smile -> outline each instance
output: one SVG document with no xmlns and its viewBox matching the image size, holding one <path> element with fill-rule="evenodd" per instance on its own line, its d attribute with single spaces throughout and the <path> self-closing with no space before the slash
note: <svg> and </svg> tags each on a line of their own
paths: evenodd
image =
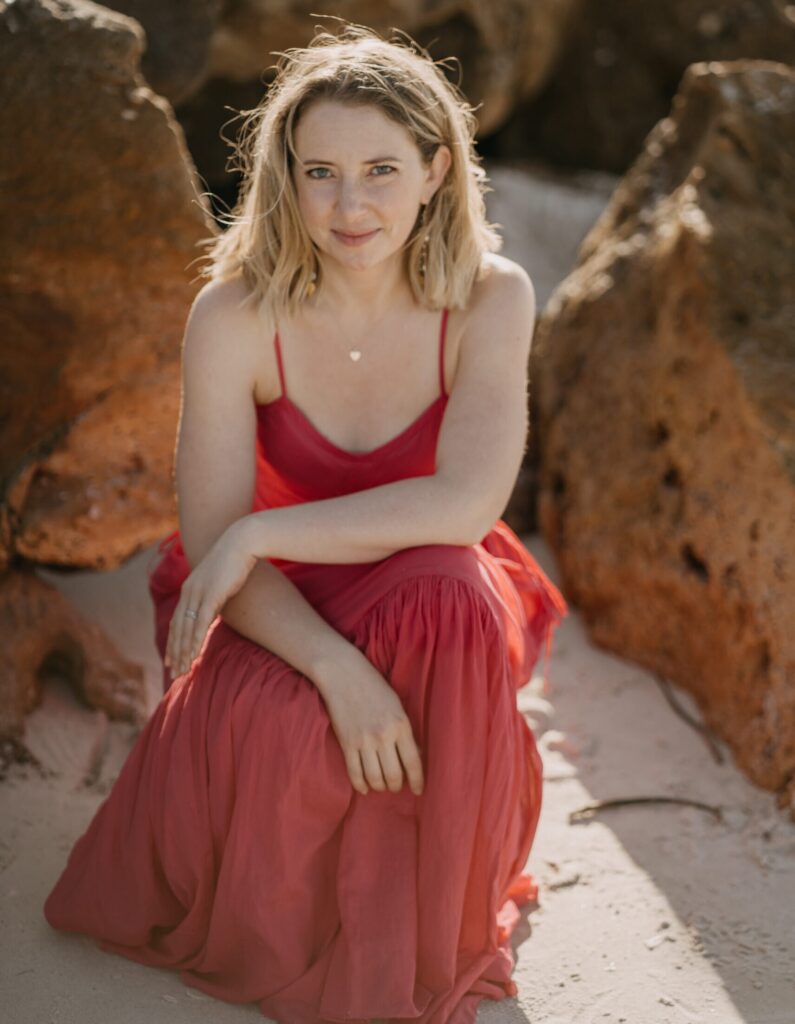
<svg viewBox="0 0 795 1024">
<path fill-rule="evenodd" d="M 357 234 L 348 234 L 334 230 L 333 233 L 343 244 L 354 246 L 364 244 L 378 233 L 379 229 L 376 229 L 370 232 Z"/>
</svg>

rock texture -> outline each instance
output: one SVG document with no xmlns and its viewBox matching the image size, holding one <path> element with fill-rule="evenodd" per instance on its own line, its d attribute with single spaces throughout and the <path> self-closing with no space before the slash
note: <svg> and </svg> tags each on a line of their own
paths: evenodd
<svg viewBox="0 0 795 1024">
<path fill-rule="evenodd" d="M 581 0 L 496 0 L 488 5 L 454 0 L 399 0 L 384 6 L 365 0 L 339 0 L 328 8 L 333 17 L 319 15 L 316 0 L 296 0 L 276 6 L 271 0 L 229 0 L 212 40 L 211 75 L 235 81 L 258 79 L 264 69 L 275 60 L 271 52 L 308 44 L 317 26 L 335 32 L 338 18 L 358 22 L 386 35 L 393 26 L 406 32 L 433 51 L 436 58 L 455 55 L 463 71 L 463 88 L 470 101 L 484 104 L 479 114 L 482 131 L 489 131 L 504 120 L 520 98 L 538 91 L 553 69 L 571 17 Z"/>
<path fill-rule="evenodd" d="M 198 241 L 214 232 L 179 126 L 168 103 L 150 91 L 138 70 L 145 37 L 137 22 L 83 0 L 22 0 L 0 6 L 0 102 L 0 207 L 5 243 L 0 251 L 0 489 L 0 736 L 17 757 L 25 757 L 24 718 L 40 701 L 42 678 L 54 673 L 68 680 L 82 699 L 103 714 L 143 725 L 146 710 L 143 669 L 122 658 L 98 627 L 82 621 L 66 600 L 22 565 L 22 561 L 109 569 L 172 530 L 175 520 L 172 465 L 178 413 L 180 339 L 195 286 L 190 266 Z"/>
<path fill-rule="evenodd" d="M 576 17 L 571 19 L 565 46 L 545 89 L 516 110 L 497 138 L 491 140 L 490 153 L 499 157 L 535 156 L 559 165 L 624 172 L 642 148 L 644 138 L 658 120 L 665 116 L 687 65 L 696 62 L 757 58 L 795 64 L 795 6 L 778 0 L 662 0 L 640 5 L 623 0 L 583 0 Z"/>
<path fill-rule="evenodd" d="M 146 33 L 146 44 L 141 61 L 141 70 L 151 88 L 174 104 L 178 104 L 196 92 L 206 79 L 209 69 L 210 43 L 225 0 L 113 0 L 104 5 L 131 17 L 140 23 Z"/>
<path fill-rule="evenodd" d="M 139 728 L 145 724 L 147 708 L 143 667 L 121 657 L 99 627 L 82 620 L 73 607 L 58 591 L 29 571 L 0 574 L 0 740 L 14 742 L 24 751 L 25 716 L 40 703 L 42 679 L 50 672 L 68 680 L 82 701 L 112 718 L 132 722 Z"/>
<path fill-rule="evenodd" d="M 673 679 L 694 694 L 709 724 L 730 743 L 739 764 L 757 784 L 776 791 L 795 817 L 795 454 L 795 78 L 795 69 L 771 61 L 691 65 L 668 118 L 660 122 L 584 242 L 574 271 L 555 292 L 542 317 L 533 347 L 536 429 L 543 443 L 538 520 L 558 554 L 567 597 L 580 609 L 596 643 Z"/>
<path fill-rule="evenodd" d="M 173 478 L 173 455 L 179 408 L 178 367 L 169 365 L 160 375 L 149 375 L 121 383 L 99 399 L 73 423 L 50 455 L 27 466 L 6 495 L 6 509 L 9 521 L 17 525 L 12 534 L 14 556 L 44 564 L 109 569 L 121 566 L 132 553 L 173 530 L 176 520 Z"/>
<path fill-rule="evenodd" d="M 497 0 L 491 4 L 464 3 L 460 0 L 401 2 L 380 5 L 360 0 L 340 0 L 329 8 L 329 15 L 312 0 L 295 0 L 277 5 L 268 0 L 229 0 L 219 17 L 211 40 L 205 83 L 201 89 L 181 101 L 177 111 L 203 179 L 228 202 L 234 197 L 227 191 L 236 179 L 225 168 L 231 152 L 224 139 L 233 139 L 239 127 L 233 111 L 253 108 L 260 102 L 280 50 L 307 45 L 318 27 L 336 34 L 340 26 L 338 18 L 367 25 L 388 38 L 393 27 L 409 34 L 436 59 L 454 58 L 443 66 L 450 78 L 460 86 L 469 101 L 476 105 L 481 137 L 502 125 L 523 98 L 538 94 L 552 74 L 582 0 Z"/>
<path fill-rule="evenodd" d="M 180 129 L 167 102 L 150 91 L 138 71 L 145 36 L 136 21 L 81 0 L 20 0 L 0 8 L 1 117 L 0 122 L 0 209 L 6 241 L 0 252 L 0 333 L 7 341 L 0 352 L 0 391 L 4 414 L 0 422 L 0 537 L 6 562 L 15 555 L 55 564 L 100 568 L 113 566 L 166 532 L 175 514 L 171 471 L 177 415 L 180 338 L 196 282 L 192 261 L 200 255 L 196 242 L 214 232 Z"/>
</svg>

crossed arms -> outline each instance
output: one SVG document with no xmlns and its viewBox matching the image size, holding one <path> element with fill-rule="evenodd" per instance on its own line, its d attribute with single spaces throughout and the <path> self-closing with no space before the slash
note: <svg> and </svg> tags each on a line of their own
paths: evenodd
<svg viewBox="0 0 795 1024">
<path fill-rule="evenodd" d="M 255 481 L 255 408 L 250 388 L 251 368 L 230 357 L 218 341 L 230 335 L 230 303 L 217 286 L 205 286 L 191 309 L 183 349 L 183 397 L 177 453 L 177 479 L 181 539 L 192 567 L 231 524 L 240 521 L 251 550 L 259 557 L 323 563 L 373 562 L 408 547 L 430 544 L 470 545 L 480 540 L 502 514 L 512 493 L 525 450 L 527 430 L 527 366 L 535 317 L 535 297 L 530 279 L 518 265 L 502 259 L 496 270 L 480 285 L 462 336 L 455 381 L 439 433 L 435 474 L 405 479 L 344 496 L 251 513 Z M 313 609 L 282 572 L 265 561 L 258 563 L 245 585 L 223 608 L 222 617 L 238 631 L 272 650 L 317 682 L 322 666 L 341 653 L 340 642 L 346 643 Z"/>
</svg>

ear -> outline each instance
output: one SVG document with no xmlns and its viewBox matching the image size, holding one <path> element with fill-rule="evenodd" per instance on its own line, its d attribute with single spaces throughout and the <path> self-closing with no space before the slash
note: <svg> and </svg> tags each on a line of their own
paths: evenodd
<svg viewBox="0 0 795 1024">
<path fill-rule="evenodd" d="M 439 144 L 426 173 L 425 184 L 422 200 L 423 204 L 427 203 L 441 185 L 452 162 L 452 156 L 448 145 Z"/>
</svg>

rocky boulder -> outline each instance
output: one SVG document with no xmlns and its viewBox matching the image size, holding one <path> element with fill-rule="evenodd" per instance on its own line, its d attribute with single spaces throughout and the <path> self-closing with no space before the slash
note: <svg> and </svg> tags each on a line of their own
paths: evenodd
<svg viewBox="0 0 795 1024">
<path fill-rule="evenodd" d="M 623 174 L 642 148 L 644 138 L 658 120 L 666 115 L 685 69 L 694 62 L 763 59 L 795 64 L 795 6 L 780 0 L 661 0 L 643 5 L 622 0 L 583 0 L 571 24 L 555 69 L 544 89 L 517 108 L 490 147 L 493 155 L 512 158 L 522 154 L 565 166 L 606 170 Z"/>
<path fill-rule="evenodd" d="M 0 10 L 0 55 L 3 117 L 0 121 L 0 206 L 5 242 L 0 255 L 0 332 L 6 341 L 0 352 L 3 412 L 0 427 L 0 530 L 6 560 L 16 554 L 33 561 L 97 568 L 113 567 L 166 532 L 174 516 L 172 461 L 178 411 L 180 338 L 196 283 L 197 241 L 215 232 L 180 130 L 168 102 L 150 91 L 138 70 L 145 37 L 136 21 L 81 0 L 21 0 Z"/>
<path fill-rule="evenodd" d="M 542 317 L 533 347 L 534 409 L 541 446 L 539 523 L 558 555 L 566 596 L 579 608 L 596 643 L 670 678 L 693 693 L 710 725 L 729 743 L 739 764 L 757 784 L 776 791 L 795 815 L 795 462 L 795 69 L 770 61 L 694 64 L 687 71 L 669 117 L 661 121 L 580 248 L 575 269 L 554 293 Z"/>
</svg>

